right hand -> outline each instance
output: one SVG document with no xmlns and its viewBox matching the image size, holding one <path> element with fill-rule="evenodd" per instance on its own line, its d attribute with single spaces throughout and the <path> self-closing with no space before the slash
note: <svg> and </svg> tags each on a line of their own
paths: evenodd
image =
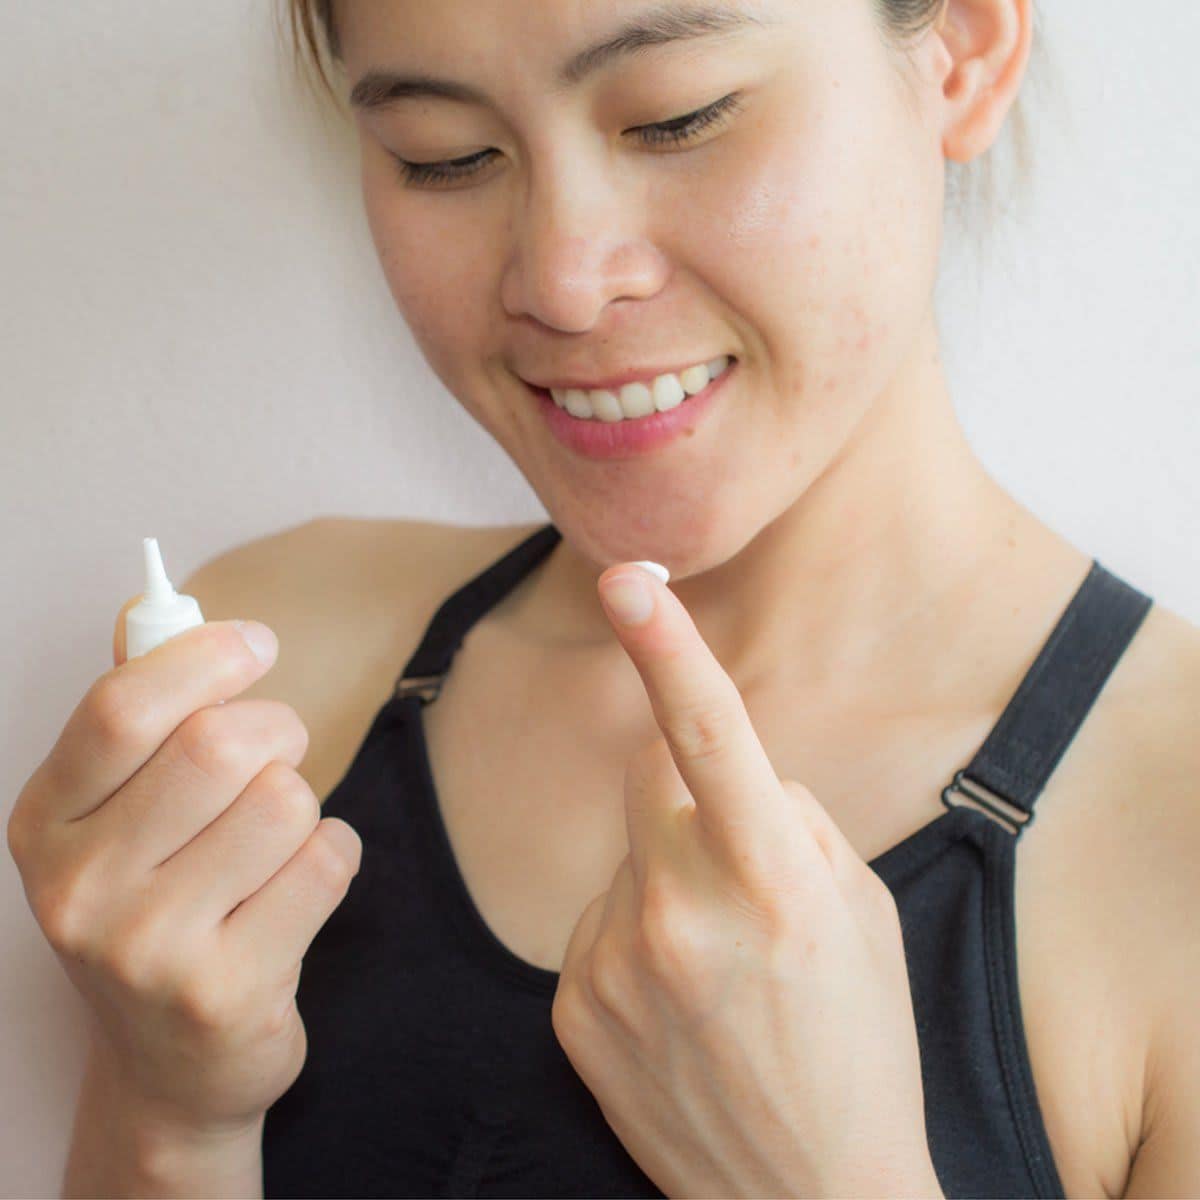
<svg viewBox="0 0 1200 1200">
<path fill-rule="evenodd" d="M 121 609 L 113 649 L 115 666 L 91 685 L 48 754 L 21 789 L 8 824 L 8 844 L 36 920 L 94 1016 L 92 1046 L 123 1095 L 166 1125 L 199 1132 L 235 1130 L 253 1124 L 298 1078 L 308 1047 L 295 999 L 303 954 L 345 895 L 361 861 L 361 841 L 348 823 L 321 815 L 320 801 L 295 769 L 308 751 L 308 732 L 292 706 L 263 698 L 219 704 L 250 686 L 275 663 L 260 663 L 230 620 L 190 628 L 132 661 L 124 662 L 124 614 L 137 598 Z"/>
</svg>

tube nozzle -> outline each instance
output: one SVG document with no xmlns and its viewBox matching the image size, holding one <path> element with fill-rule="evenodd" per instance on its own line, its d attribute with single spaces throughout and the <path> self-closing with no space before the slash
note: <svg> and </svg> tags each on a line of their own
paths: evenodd
<svg viewBox="0 0 1200 1200">
<path fill-rule="evenodd" d="M 145 599 L 152 603 L 166 603 L 171 601 L 176 594 L 172 584 L 166 575 L 157 539 L 153 537 L 144 537 L 143 541 L 145 576 Z"/>
</svg>

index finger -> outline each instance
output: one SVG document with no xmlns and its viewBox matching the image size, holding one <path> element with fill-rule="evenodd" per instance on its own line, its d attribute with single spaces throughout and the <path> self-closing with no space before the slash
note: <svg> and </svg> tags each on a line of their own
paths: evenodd
<svg viewBox="0 0 1200 1200">
<path fill-rule="evenodd" d="M 700 820 L 730 844 L 748 847 L 776 839 L 780 820 L 787 820 L 782 786 L 754 728 L 740 692 L 700 634 L 682 602 L 665 584 L 637 566 L 624 565 L 606 570 L 599 578 L 602 598 L 606 584 L 629 580 L 650 589 L 654 607 L 647 621 L 633 625 L 612 624 L 641 677 L 659 728 L 695 804 Z"/>
<path fill-rule="evenodd" d="M 65 821 L 95 808 L 97 802 L 116 791 L 138 770 L 181 723 L 195 711 L 241 693 L 270 669 L 275 657 L 261 662 L 239 631 L 237 621 L 209 622 L 183 631 L 143 655 L 116 666 L 94 682 L 72 712 L 53 747 L 31 778 L 31 793 L 41 795 L 48 816 Z"/>
</svg>

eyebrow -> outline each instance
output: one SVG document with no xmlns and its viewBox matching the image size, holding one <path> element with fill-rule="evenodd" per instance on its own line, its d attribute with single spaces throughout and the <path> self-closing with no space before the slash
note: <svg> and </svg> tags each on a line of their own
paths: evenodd
<svg viewBox="0 0 1200 1200">
<path fill-rule="evenodd" d="M 661 4 L 642 13 L 602 41 L 577 53 L 561 67 L 556 82 L 556 90 L 566 90 L 619 58 L 627 57 L 654 46 L 775 24 L 770 19 L 743 9 L 710 6 Z M 469 103 L 493 105 L 486 93 L 468 84 L 421 74 L 404 74 L 378 69 L 369 71 L 353 86 L 349 98 L 351 106 L 364 111 L 380 110 L 402 99 L 424 97 L 444 98 Z"/>
</svg>

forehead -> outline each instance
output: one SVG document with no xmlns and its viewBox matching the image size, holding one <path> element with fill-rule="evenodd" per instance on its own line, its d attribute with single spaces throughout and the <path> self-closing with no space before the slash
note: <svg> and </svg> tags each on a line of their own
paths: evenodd
<svg viewBox="0 0 1200 1200">
<path fill-rule="evenodd" d="M 440 64 L 455 64 L 460 70 L 513 60 L 510 55 L 550 80 L 555 91 L 567 91 L 617 62 L 637 57 L 659 46 L 727 40 L 780 25 L 780 4 L 757 0 L 519 0 L 438 0 L 433 5 L 426 0 L 373 0 L 370 4 L 346 5 L 339 15 L 342 49 L 353 83 L 366 73 L 404 74 L 413 79 L 432 72 Z M 395 86 L 386 95 L 378 78 L 353 93 L 355 105 L 371 107 L 402 94 Z"/>
</svg>

